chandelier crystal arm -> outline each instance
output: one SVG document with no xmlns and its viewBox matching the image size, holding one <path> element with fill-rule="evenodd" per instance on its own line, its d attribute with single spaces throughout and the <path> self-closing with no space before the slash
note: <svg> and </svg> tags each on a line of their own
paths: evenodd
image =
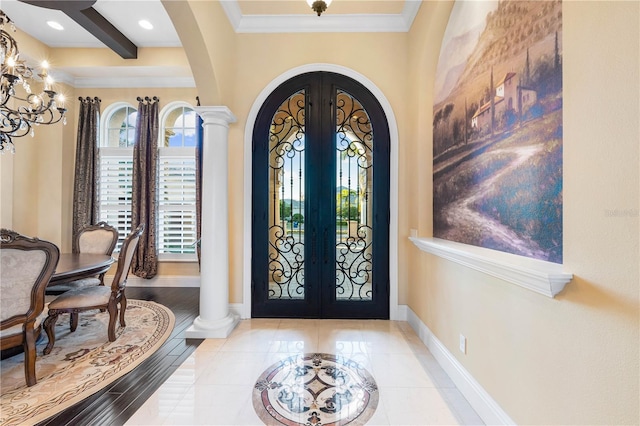
<svg viewBox="0 0 640 426">
<path fill-rule="evenodd" d="M 66 108 L 64 108 L 64 97 L 53 90 L 53 80 L 48 73 L 48 64 L 43 62 L 41 73 L 37 74 L 40 80 L 34 79 L 34 70 L 20 56 L 17 41 L 4 29 L 5 25 L 10 24 L 12 32 L 16 31 L 14 24 L 4 12 L 0 9 L 0 57 L 1 61 L 0 100 L 0 154 L 6 151 L 15 152 L 13 138 L 23 137 L 29 134 L 34 135 L 34 130 L 32 126 L 54 124 L 61 121 L 66 125 Z M 33 82 L 43 87 L 42 93 L 32 93 L 31 86 Z M 22 86 L 22 90 L 26 93 L 26 98 L 16 95 L 16 86 Z"/>
</svg>

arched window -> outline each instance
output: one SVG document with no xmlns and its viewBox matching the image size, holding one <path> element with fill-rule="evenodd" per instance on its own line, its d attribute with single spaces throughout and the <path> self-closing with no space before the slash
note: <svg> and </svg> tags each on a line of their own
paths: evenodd
<svg viewBox="0 0 640 426">
<path fill-rule="evenodd" d="M 160 113 L 159 137 L 157 142 L 158 150 L 158 210 L 157 247 L 160 260 L 196 260 L 196 215 L 195 148 L 198 136 L 196 125 L 196 113 L 190 105 L 184 102 L 172 102 L 165 106 Z M 137 110 L 129 104 L 121 102 L 111 105 L 106 109 L 101 121 L 101 134 L 99 143 L 100 157 L 100 176 L 99 184 L 100 204 L 99 219 L 117 228 L 120 234 L 120 241 L 115 250 L 119 250 L 121 242 L 131 230 L 131 209 L 133 154 L 133 147 L 135 140 Z"/>
<path fill-rule="evenodd" d="M 164 136 L 161 147 L 169 147 L 173 148 L 180 147 L 195 147 L 197 138 L 196 121 L 196 112 L 189 106 L 185 106 L 180 103 L 174 103 L 168 105 L 163 112 L 163 122 Z"/>
<path fill-rule="evenodd" d="M 124 148 L 133 146 L 135 141 L 135 130 L 137 115 L 137 110 L 127 104 L 121 105 L 116 104 L 112 106 L 111 113 L 105 116 L 106 125 L 102 128 L 106 129 L 105 138 L 102 139 L 101 146 L 105 147 Z"/>
<path fill-rule="evenodd" d="M 137 115 L 137 109 L 126 103 L 117 103 L 108 107 L 102 117 L 100 126 L 102 130 L 99 142 L 100 159 L 99 178 L 99 213 L 100 221 L 105 221 L 118 230 L 120 236 L 116 251 L 118 251 L 122 242 L 131 230 L 131 201 L 132 183 L 133 147 L 135 140 L 135 130 Z"/>
<path fill-rule="evenodd" d="M 196 114 L 191 106 L 183 102 L 173 102 L 164 107 L 160 115 L 161 125 L 159 143 L 158 192 L 158 222 L 157 239 L 159 258 L 167 260 L 195 260 L 196 224 L 196 171 L 195 150 L 198 134 L 196 126 Z"/>
</svg>

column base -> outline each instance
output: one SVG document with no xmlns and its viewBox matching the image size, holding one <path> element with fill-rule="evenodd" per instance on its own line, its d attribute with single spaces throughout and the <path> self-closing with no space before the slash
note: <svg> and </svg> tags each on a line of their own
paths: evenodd
<svg viewBox="0 0 640 426">
<path fill-rule="evenodd" d="M 239 317 L 233 314 L 229 314 L 228 316 L 222 319 L 213 321 L 208 321 L 204 320 L 199 316 L 196 318 L 191 326 L 185 330 L 185 338 L 203 339 L 210 338 L 227 338 L 239 322 Z"/>
</svg>

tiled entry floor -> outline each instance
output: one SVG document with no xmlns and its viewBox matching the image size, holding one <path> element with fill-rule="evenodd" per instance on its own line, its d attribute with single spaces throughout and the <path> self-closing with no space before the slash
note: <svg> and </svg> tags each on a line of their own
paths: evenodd
<svg viewBox="0 0 640 426">
<path fill-rule="evenodd" d="M 411 328 L 406 322 L 345 320 L 253 319 L 242 321 L 227 339 L 207 339 L 197 349 L 129 420 L 127 425 L 171 425 L 190 424 L 259 425 L 263 423 L 253 409 L 252 397 L 256 380 L 274 363 L 297 354 L 322 353 L 338 355 L 356 361 L 372 375 L 378 387 L 379 397 L 377 408 L 367 424 L 374 425 L 452 425 L 457 424 L 478 425 L 483 423 Z"/>
</svg>

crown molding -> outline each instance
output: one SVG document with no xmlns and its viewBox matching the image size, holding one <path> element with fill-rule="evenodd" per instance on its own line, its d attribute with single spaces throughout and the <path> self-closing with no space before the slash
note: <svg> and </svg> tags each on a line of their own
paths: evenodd
<svg viewBox="0 0 640 426">
<path fill-rule="evenodd" d="M 421 1 L 411 0 L 406 1 L 401 14 L 373 14 L 325 15 L 318 17 L 311 13 L 307 15 L 243 15 L 237 0 L 230 0 L 220 2 L 233 28 L 236 33 L 282 33 L 327 32 L 408 32 L 421 5 Z"/>
<path fill-rule="evenodd" d="M 124 78 L 120 77 L 108 78 L 100 77 L 98 78 L 75 78 L 73 86 L 77 88 L 191 88 L 196 87 L 193 77 L 182 77 L 178 78 L 174 77 L 130 77 Z"/>
<path fill-rule="evenodd" d="M 191 88 L 196 87 L 193 77 L 151 77 L 128 77 L 116 76 L 107 78 L 103 77 L 74 77 L 59 70 L 52 74 L 56 82 L 63 83 L 75 88 Z"/>
</svg>

